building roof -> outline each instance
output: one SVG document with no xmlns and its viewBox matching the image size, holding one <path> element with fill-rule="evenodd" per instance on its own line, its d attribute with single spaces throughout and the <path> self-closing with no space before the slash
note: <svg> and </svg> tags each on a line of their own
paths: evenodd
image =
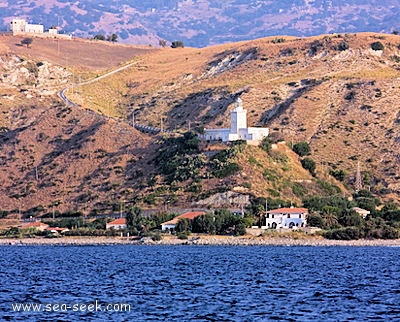
<svg viewBox="0 0 400 322">
<path fill-rule="evenodd" d="M 126 218 L 119 218 L 115 220 L 108 223 L 106 224 L 109 225 L 126 225 Z"/>
<path fill-rule="evenodd" d="M 370 210 L 369 212 L 368 210 L 357 207 L 355 207 L 351 208 L 351 209 L 359 213 L 363 213 L 370 214 Z"/>
<path fill-rule="evenodd" d="M 299 208 L 292 207 L 288 208 L 281 208 L 268 211 L 268 213 L 308 213 L 308 209 L 306 208 Z"/>
<path fill-rule="evenodd" d="M 53 227 L 49 227 L 44 230 L 53 231 L 62 232 L 70 230 L 67 228 Z"/>
<path fill-rule="evenodd" d="M 169 221 L 162 223 L 162 225 L 175 225 L 178 223 L 179 219 L 189 219 L 191 220 L 198 216 L 205 214 L 205 212 L 189 212 L 182 214 L 176 217 Z"/>
</svg>

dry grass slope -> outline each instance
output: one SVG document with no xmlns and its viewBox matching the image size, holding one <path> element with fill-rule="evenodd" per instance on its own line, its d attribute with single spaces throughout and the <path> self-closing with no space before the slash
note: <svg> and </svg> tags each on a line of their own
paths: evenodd
<svg viewBox="0 0 400 322">
<path fill-rule="evenodd" d="M 365 34 L 353 35 L 331 35 L 309 38 L 285 38 L 281 41 L 271 38 L 204 48 L 160 49 L 104 44 L 100 42 L 60 41 L 60 55 L 56 40 L 35 39 L 31 48 L 16 46 L 21 40 L 13 37 L 0 37 L 0 47 L 3 59 L 15 55 L 38 62 L 45 61 L 65 66 L 74 76 L 74 82 L 98 75 L 129 61 L 138 61 L 136 65 L 110 77 L 69 91 L 68 96 L 82 105 L 82 109 L 66 108 L 53 96 L 36 95 L 31 87 L 0 88 L 2 120 L 0 125 L 8 130 L 1 132 L 1 176 L 0 207 L 6 209 L 28 208 L 40 204 L 48 208 L 54 201 L 61 201 L 64 209 L 89 209 L 103 206 L 108 209 L 120 201 L 143 197 L 157 190 L 157 186 L 149 187 L 149 180 L 162 186 L 163 179 L 156 176 L 151 160 L 158 145 L 154 138 L 140 133 L 127 124 L 134 110 L 136 122 L 160 127 L 161 122 L 170 130 L 186 131 L 189 126 L 229 127 L 229 111 L 235 98 L 240 95 L 248 112 L 248 125 L 269 126 L 272 135 L 289 143 L 308 141 L 312 149 L 312 157 L 317 163 L 317 176 L 338 185 L 327 173 L 331 170 L 344 170 L 348 173 L 344 184 L 351 188 L 356 166 L 359 161 L 366 185 L 385 198 L 399 199 L 400 187 L 400 114 L 397 99 L 399 95 L 400 39 L 397 35 Z M 298 157 L 280 144 L 273 158 L 250 146 L 237 159 L 244 170 L 230 179 L 229 186 L 239 191 L 261 196 L 270 195 L 287 199 L 300 200 L 293 192 L 293 185 L 301 186 L 310 194 L 324 193 L 317 181 L 301 168 Z M 370 44 L 379 41 L 384 45 L 384 51 L 373 51 Z M 225 182 L 211 181 L 203 183 L 204 190 Z M 190 203 L 190 194 L 181 191 L 180 200 Z M 349 45 L 347 50 L 340 49 L 343 43 Z M 33 95 L 28 100 L 26 90 Z"/>
</svg>

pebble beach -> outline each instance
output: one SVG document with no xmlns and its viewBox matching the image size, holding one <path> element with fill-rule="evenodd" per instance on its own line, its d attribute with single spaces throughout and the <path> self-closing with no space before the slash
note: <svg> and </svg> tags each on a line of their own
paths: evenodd
<svg viewBox="0 0 400 322">
<path fill-rule="evenodd" d="M 19 239 L 13 238 L 4 238 L 0 239 L 0 246 L 39 246 L 44 245 L 57 246 L 90 245 L 184 245 L 204 245 L 227 246 L 381 246 L 400 247 L 400 239 L 386 240 L 379 239 L 339 240 L 331 240 L 325 239 L 320 236 L 306 236 L 303 238 L 295 238 L 287 236 L 279 236 L 269 237 L 261 236 L 257 237 L 248 235 L 239 237 L 229 236 L 202 235 L 200 236 L 189 236 L 188 239 L 179 239 L 175 236 L 167 236 L 159 241 L 154 241 L 149 237 L 138 239 L 115 237 L 70 237 L 48 238 L 23 238 Z"/>
</svg>

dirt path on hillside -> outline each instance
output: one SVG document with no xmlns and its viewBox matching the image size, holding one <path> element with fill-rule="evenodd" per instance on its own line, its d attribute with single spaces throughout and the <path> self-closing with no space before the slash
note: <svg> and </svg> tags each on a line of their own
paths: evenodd
<svg viewBox="0 0 400 322">
<path fill-rule="evenodd" d="M 58 97 L 68 106 L 80 107 L 80 105 L 74 102 L 67 97 L 66 93 L 70 88 L 82 86 L 91 84 L 98 81 L 106 78 L 132 66 L 139 63 L 141 61 L 135 61 L 137 62 L 130 63 L 126 65 L 106 73 L 102 75 L 86 81 L 79 83 L 74 83 L 71 85 L 57 92 Z"/>
</svg>

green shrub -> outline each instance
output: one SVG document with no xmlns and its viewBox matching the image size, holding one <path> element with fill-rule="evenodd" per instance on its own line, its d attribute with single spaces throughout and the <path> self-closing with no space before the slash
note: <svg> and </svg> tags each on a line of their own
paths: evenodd
<svg viewBox="0 0 400 322">
<path fill-rule="evenodd" d="M 295 182 L 292 187 L 292 191 L 296 196 L 301 197 L 302 197 L 308 192 L 306 187 L 304 187 L 301 183 Z"/>
<path fill-rule="evenodd" d="M 283 38 L 276 38 L 271 41 L 271 42 L 275 44 L 278 43 L 284 43 L 285 41 L 285 39 Z"/>
<path fill-rule="evenodd" d="M 307 225 L 313 227 L 317 227 L 322 228 L 324 225 L 324 221 L 320 214 L 309 214 L 307 218 Z"/>
<path fill-rule="evenodd" d="M 174 48 L 182 48 L 184 47 L 184 43 L 181 41 L 174 41 L 171 43 L 171 47 Z"/>
<path fill-rule="evenodd" d="M 315 161 L 314 161 L 310 158 L 305 158 L 301 160 L 301 163 L 304 169 L 308 170 L 314 177 L 315 175 L 316 165 Z"/>
<path fill-rule="evenodd" d="M 158 232 L 154 232 L 151 236 L 151 239 L 154 241 L 158 241 L 162 240 L 162 234 L 161 236 L 160 232 L 156 231 Z"/>
<path fill-rule="evenodd" d="M 329 172 L 329 174 L 333 176 L 336 179 L 343 182 L 345 179 L 347 172 L 345 170 L 341 170 L 337 169 L 339 170 L 330 169 Z"/>
<path fill-rule="evenodd" d="M 324 237 L 328 239 L 343 240 L 355 240 L 359 239 L 363 237 L 363 232 L 360 228 L 356 227 L 345 227 L 347 228 L 342 228 L 330 230 L 324 233 Z"/>
<path fill-rule="evenodd" d="M 380 42 L 378 41 L 370 44 L 371 48 L 372 49 L 376 51 L 382 50 L 384 49 L 384 45 Z"/>
<path fill-rule="evenodd" d="M 345 41 L 344 40 L 338 45 L 337 50 L 340 51 L 344 51 L 348 49 L 349 49 L 349 44 Z"/>
<path fill-rule="evenodd" d="M 215 177 L 218 178 L 224 178 L 232 175 L 242 170 L 241 166 L 234 162 L 227 164 L 221 168 L 219 169 L 217 169 L 212 172 Z"/>
<path fill-rule="evenodd" d="M 237 235 L 242 236 L 246 234 L 246 228 L 245 224 L 241 222 L 242 223 L 237 224 L 235 230 L 235 235 Z"/>
<path fill-rule="evenodd" d="M 310 154 L 311 152 L 311 151 L 310 147 L 308 143 L 303 141 L 304 142 L 301 142 L 294 144 L 293 149 L 293 151 L 297 154 L 302 157 Z"/>
<path fill-rule="evenodd" d="M 268 153 L 270 152 L 272 147 L 271 142 L 269 138 L 265 137 L 261 142 L 259 146 L 261 149 Z"/>
<path fill-rule="evenodd" d="M 184 232 L 180 232 L 182 233 L 177 234 L 177 238 L 181 240 L 187 240 L 188 238 L 188 234 Z"/>
</svg>

